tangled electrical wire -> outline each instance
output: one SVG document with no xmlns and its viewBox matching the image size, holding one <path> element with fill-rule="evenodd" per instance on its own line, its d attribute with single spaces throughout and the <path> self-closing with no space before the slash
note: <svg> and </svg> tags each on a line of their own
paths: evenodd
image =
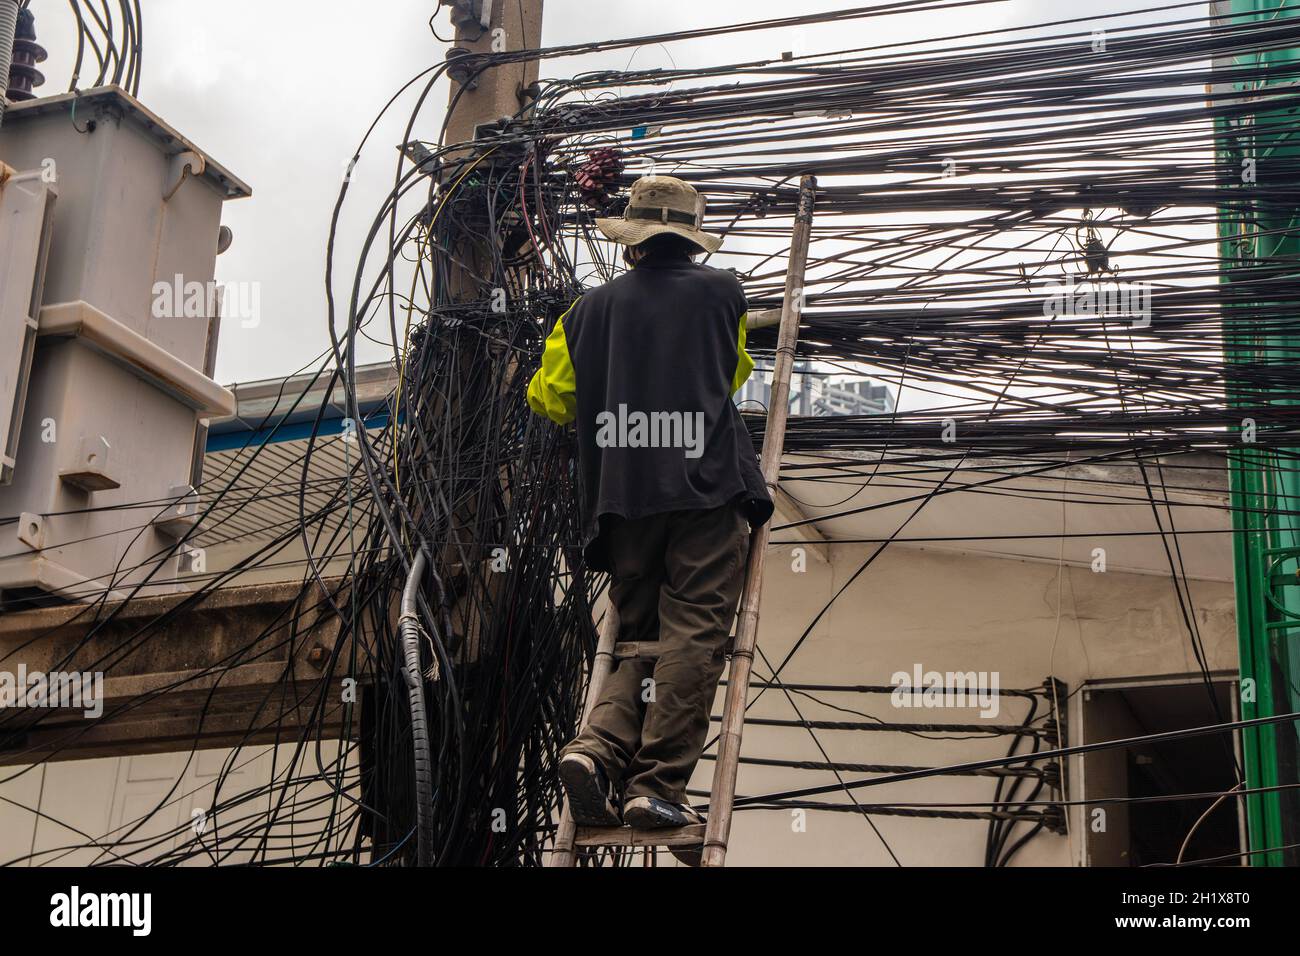
<svg viewBox="0 0 1300 956">
<path fill-rule="evenodd" d="M 117 0 L 112 4 L 107 0 L 67 0 L 76 26 L 76 50 L 68 90 L 73 91 L 110 84 L 120 86 L 134 96 L 138 96 L 142 65 L 143 19 L 139 0 Z M 21 0 L 20 9 L 30 12 L 32 0 Z"/>
<path fill-rule="evenodd" d="M 902 471 L 925 485 L 892 536 L 876 544 L 780 661 L 768 661 L 758 692 L 798 693 L 780 674 L 832 605 L 937 496 L 1100 463 L 1131 463 L 1156 520 L 1192 648 L 1208 689 L 1210 675 L 1171 512 L 1161 515 L 1181 453 L 1210 453 L 1226 472 L 1243 454 L 1242 423 L 1251 422 L 1251 454 L 1286 463 L 1300 444 L 1300 411 L 1275 396 L 1300 393 L 1295 361 L 1264 360 L 1235 345 L 1242 334 L 1273 338 L 1300 333 L 1294 260 L 1246 250 L 1242 235 L 1285 235 L 1300 192 L 1300 162 L 1280 152 L 1240 179 L 1264 85 L 1294 81 L 1300 66 L 1263 61 L 1258 54 L 1300 45 L 1300 19 L 1210 25 L 1196 3 L 1151 7 L 1140 25 L 1083 16 L 1008 30 L 696 69 L 602 71 L 537 82 L 526 107 L 472 144 L 417 140 L 429 96 L 449 66 L 427 69 L 399 93 L 414 99 L 391 189 L 375 215 L 354 268 L 335 261 L 346 180 L 335 205 L 325 265 L 331 349 L 288 408 L 294 412 L 311 390 L 344 390 L 349 428 L 329 434 L 322 402 L 300 457 L 277 459 L 272 441 L 249 442 L 208 485 L 197 534 L 251 537 L 241 515 L 256 501 L 278 500 L 283 515 L 234 566 L 214 572 L 165 618 L 206 603 L 241 576 L 283 560 L 302 573 L 301 593 L 258 635 L 213 664 L 135 701 L 136 708 L 266 659 L 286 662 L 222 769 L 204 812 L 214 825 L 196 834 L 185 820 L 137 833 L 185 797 L 175 789 L 127 828 L 95 838 L 93 861 L 537 865 L 554 831 L 557 752 L 576 730 L 603 579 L 582 567 L 572 442 L 530 414 L 523 395 L 547 330 L 583 289 L 616 274 L 613 250 L 592 231 L 595 216 L 618 212 L 622 187 L 652 169 L 690 180 L 710 197 L 706 229 L 727 237 L 725 261 L 743 280 L 753 313 L 779 307 L 798 176 L 812 171 L 820 181 L 801 320 L 800 358 L 894 385 L 901 405 L 887 415 L 792 418 L 785 449 L 832 464 L 783 463 L 782 479 L 867 484 Z M 1002 865 L 1071 804 L 1047 763 L 1081 751 L 1048 734 L 1062 703 L 1053 695 L 1008 734 L 1035 741 L 1032 751 L 944 769 L 834 763 L 817 740 L 817 722 L 799 720 L 824 756 L 806 769 L 834 770 L 837 784 L 741 798 L 736 808 L 795 808 L 985 820 L 986 864 Z M 996 776 L 994 799 L 982 805 L 826 804 L 807 798 L 941 773 Z M 81 610 L 87 636 L 64 657 L 84 669 L 121 660 L 147 646 L 162 619 L 133 626 L 130 642 L 97 659 L 84 652 L 123 612 L 99 598 Z M 391 345 L 397 385 L 380 410 L 359 403 L 358 345 L 376 336 Z M 728 32 L 718 30 L 457 59 L 470 77 L 499 65 Z M 735 31 L 936 11 L 992 1 L 909 1 L 732 27 Z M 102 73 L 138 80 L 138 14 L 112 56 L 92 46 Z M 239 792 L 235 770 L 268 740 L 281 745 L 266 783 Z M 307 642 L 322 647 L 318 678 L 303 682 L 293 661 Z M 754 328 L 749 351 L 771 358 L 775 332 Z M 1268 93 L 1271 111 L 1300 106 L 1300 93 Z M 54 862 L 85 846 L 73 839 L 32 862 Z M 1211 734 L 1257 725 L 1221 714 Z M 290 417 L 279 411 L 258 426 L 272 438 Z M 1293 517 L 1294 502 L 1273 501 L 1270 516 Z M 871 506 L 845 506 L 816 518 L 850 515 Z M 746 416 L 757 440 L 763 416 Z"/>
</svg>

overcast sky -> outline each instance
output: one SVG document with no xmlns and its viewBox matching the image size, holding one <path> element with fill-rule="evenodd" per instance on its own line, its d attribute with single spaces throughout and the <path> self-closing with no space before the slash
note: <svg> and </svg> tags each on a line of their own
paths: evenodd
<svg viewBox="0 0 1300 956">
<path fill-rule="evenodd" d="M 232 0 L 142 0 L 145 42 L 140 100 L 253 187 L 253 198 L 228 204 L 224 220 L 236 234 L 233 247 L 219 259 L 218 279 L 260 283 L 261 324 L 245 330 L 237 320 L 223 323 L 216 378 L 227 383 L 288 374 L 313 360 L 326 346 L 323 283 L 324 248 L 330 214 L 348 158 L 377 112 L 403 83 L 444 58 L 446 46 L 433 38 L 427 24 L 436 0 Z M 806 54 L 1014 26 L 1148 5 L 1116 0 L 1008 0 L 999 4 L 797 29 L 771 30 L 545 62 L 544 75 L 566 75 L 579 70 L 709 65 L 776 55 L 785 49 Z M 542 41 L 545 46 L 627 37 L 845 8 L 856 4 L 819 0 L 655 0 L 546 0 Z M 377 132 L 354 178 L 340 234 L 339 262 L 351 266 L 364 233 L 392 182 L 394 152 L 410 108 L 400 106 Z M 56 92 L 69 82 L 73 33 L 66 2 L 34 0 L 39 37 L 51 53 L 43 94 Z M 435 139 L 448 91 L 443 80 L 416 136 Z M 452 34 L 445 8 L 434 21 L 443 37 Z M 370 358 L 383 358 L 382 349 L 372 345 Z"/>
</svg>

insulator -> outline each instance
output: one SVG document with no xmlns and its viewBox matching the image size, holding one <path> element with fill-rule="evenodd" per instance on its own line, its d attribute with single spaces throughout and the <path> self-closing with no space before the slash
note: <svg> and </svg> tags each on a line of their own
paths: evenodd
<svg viewBox="0 0 1300 956">
<path fill-rule="evenodd" d="M 47 51 L 36 42 L 34 16 L 29 8 L 22 8 L 19 12 L 11 64 L 8 79 L 7 97 L 11 101 L 21 101 L 33 99 L 35 95 L 33 90 L 45 83 L 45 77 L 35 66 L 47 59 Z"/>
</svg>

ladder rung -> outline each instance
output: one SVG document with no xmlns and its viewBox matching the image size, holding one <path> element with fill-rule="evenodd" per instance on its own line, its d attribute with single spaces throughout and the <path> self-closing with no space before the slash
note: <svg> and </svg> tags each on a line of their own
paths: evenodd
<svg viewBox="0 0 1300 956">
<path fill-rule="evenodd" d="M 677 847 L 682 846 L 698 846 L 703 844 L 706 824 L 693 824 L 680 827 L 637 829 L 629 827 L 578 827 L 575 842 L 577 846 Z"/>
<path fill-rule="evenodd" d="M 614 654 L 615 660 L 658 660 L 660 653 L 658 642 L 620 642 L 615 645 Z"/>
</svg>

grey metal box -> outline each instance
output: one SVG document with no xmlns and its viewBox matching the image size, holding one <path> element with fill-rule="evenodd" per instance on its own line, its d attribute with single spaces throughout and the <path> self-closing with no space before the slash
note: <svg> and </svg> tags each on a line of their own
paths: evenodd
<svg viewBox="0 0 1300 956">
<path fill-rule="evenodd" d="M 205 374 L 215 342 L 216 311 L 208 307 L 200 315 L 162 314 L 155 308 L 157 283 L 210 283 L 214 276 L 222 205 L 227 199 L 249 195 L 248 188 L 122 90 L 107 88 L 34 100 L 11 107 L 0 130 L 0 162 L 16 170 L 52 172 L 57 192 L 30 382 L 13 397 L 23 408 L 18 460 L 9 487 L 1 487 L 0 532 L 0 590 L 54 592 L 69 598 L 93 599 L 106 591 L 116 597 L 148 578 L 148 591 L 174 589 L 178 554 L 171 499 L 188 490 L 199 419 L 233 412 L 234 397 Z"/>
</svg>

